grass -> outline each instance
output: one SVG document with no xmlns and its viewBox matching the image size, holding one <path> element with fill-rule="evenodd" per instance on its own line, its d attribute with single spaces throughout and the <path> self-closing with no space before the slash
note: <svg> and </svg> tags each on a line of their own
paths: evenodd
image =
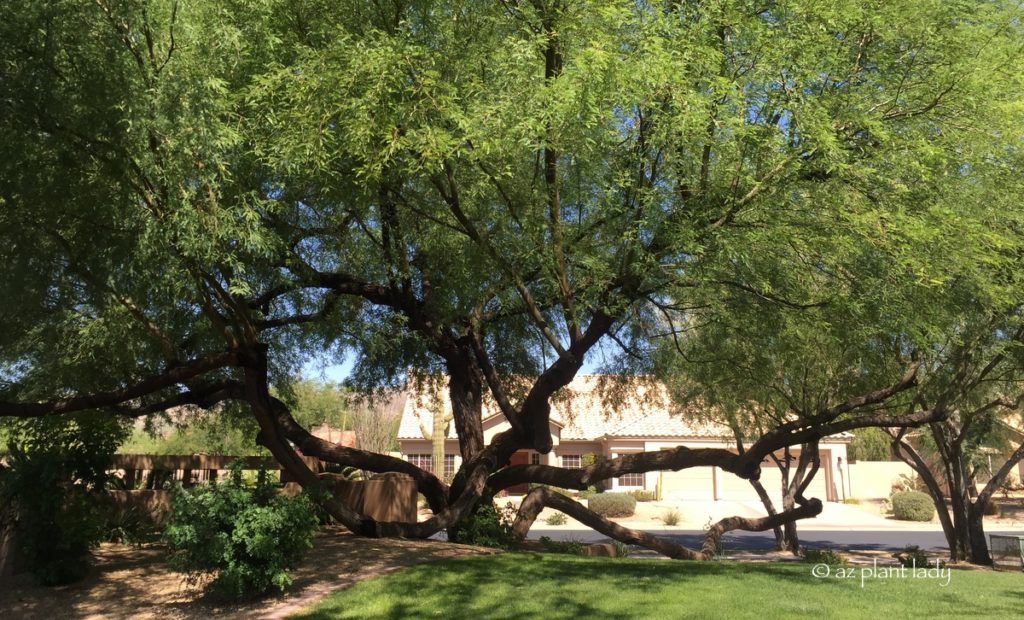
<svg viewBox="0 0 1024 620">
<path fill-rule="evenodd" d="M 975 616 L 989 618 L 1019 618 L 1024 604 L 1024 575 L 981 571 L 953 571 L 947 587 L 944 579 L 909 578 L 867 579 L 862 589 L 858 571 L 853 579 L 814 578 L 811 563 L 778 563 L 694 562 L 589 558 L 529 553 L 508 553 L 502 555 L 466 558 L 422 565 L 356 585 L 292 617 L 305 620 L 347 618 L 502 618 L 535 616 L 550 619 L 591 617 L 666 618 L 757 618 L 774 617 L 797 618 L 879 618 Z"/>
</svg>

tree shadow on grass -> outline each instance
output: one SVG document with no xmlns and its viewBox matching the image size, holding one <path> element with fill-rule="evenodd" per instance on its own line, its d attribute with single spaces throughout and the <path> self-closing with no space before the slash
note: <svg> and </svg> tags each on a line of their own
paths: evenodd
<svg viewBox="0 0 1024 620">
<path fill-rule="evenodd" d="M 783 602 L 799 610 L 791 615 L 804 617 L 816 609 L 823 612 L 833 603 L 851 611 L 863 604 L 898 614 L 924 606 L 992 617 L 1019 617 L 1021 595 L 1011 587 L 992 589 L 978 607 L 973 587 L 944 591 L 935 583 L 935 592 L 914 587 L 905 579 L 895 591 L 875 581 L 862 590 L 859 578 L 861 567 L 844 567 L 855 574 L 851 579 L 815 578 L 810 563 L 772 564 L 717 562 L 595 560 L 536 553 L 511 553 L 500 556 L 444 561 L 372 581 L 326 601 L 322 606 L 293 617 L 305 620 L 332 618 L 502 618 L 541 613 L 548 619 L 619 616 L 642 617 L 707 613 L 715 601 L 733 599 L 743 614 L 761 613 L 757 601 L 780 595 Z"/>
<path fill-rule="evenodd" d="M 769 578 L 799 581 L 805 585 L 818 586 L 809 574 L 809 564 L 806 572 L 772 570 L 771 566 L 739 565 L 726 562 L 644 561 L 592 560 L 538 553 L 509 553 L 483 562 L 470 558 L 442 562 L 366 584 L 352 593 L 358 600 L 343 597 L 293 617 L 304 620 L 357 617 L 371 608 L 373 617 L 401 619 L 435 617 L 503 618 L 520 613 L 543 612 L 548 619 L 607 616 L 607 608 L 595 604 L 594 597 L 637 596 L 649 591 L 655 598 L 646 603 L 661 605 L 666 587 L 685 589 L 690 581 L 719 577 L 736 586 L 753 575 L 764 575 Z M 630 615 L 645 616 L 645 601 L 641 595 Z M 436 598 L 436 609 L 424 599 Z M 586 585 L 595 585 L 599 590 L 588 589 Z"/>
</svg>

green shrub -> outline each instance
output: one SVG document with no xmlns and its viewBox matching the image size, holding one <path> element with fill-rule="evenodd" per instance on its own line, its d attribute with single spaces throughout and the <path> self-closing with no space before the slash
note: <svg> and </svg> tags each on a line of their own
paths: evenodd
<svg viewBox="0 0 1024 620">
<path fill-rule="evenodd" d="M 835 551 L 829 548 L 818 549 L 804 548 L 802 556 L 804 562 L 815 564 L 840 565 L 844 563 L 842 556 Z"/>
<path fill-rule="evenodd" d="M 17 533 L 18 548 L 28 568 L 39 582 L 46 585 L 66 584 L 83 578 L 88 570 L 92 551 L 103 538 L 101 493 L 106 481 L 111 455 L 127 435 L 127 425 L 104 415 L 90 414 L 6 422 L 3 429 L 8 437 L 8 467 L 0 467 L 0 511 Z"/>
<path fill-rule="evenodd" d="M 217 483 L 184 489 L 179 487 L 173 491 L 171 515 L 164 536 L 171 549 L 171 564 L 174 569 L 186 573 L 192 582 L 216 573 L 209 586 L 212 593 L 221 597 L 236 599 L 264 593 L 273 588 L 282 590 L 292 582 L 288 571 L 312 545 L 312 539 L 318 525 L 315 506 L 306 493 L 290 497 L 282 495 L 261 476 L 255 488 L 242 485 L 241 462 L 236 460 L 227 483 Z"/>
<path fill-rule="evenodd" d="M 585 490 L 578 492 L 578 499 L 589 499 L 594 496 L 598 494 L 603 492 L 603 489 L 599 489 L 594 486 L 590 486 Z"/>
<path fill-rule="evenodd" d="M 549 537 L 543 536 L 538 540 L 546 550 L 553 553 L 558 553 L 583 556 L 588 543 L 578 539 L 558 540 L 553 540 Z"/>
<path fill-rule="evenodd" d="M 935 508 L 930 496 L 924 493 L 916 491 L 902 491 L 893 494 L 891 499 L 894 517 L 899 520 L 925 522 L 931 520 L 934 515 Z"/>
<path fill-rule="evenodd" d="M 625 517 L 632 516 L 635 512 L 636 504 L 636 500 L 632 495 L 625 493 L 604 493 L 593 496 L 588 502 L 588 507 L 593 511 L 605 517 Z"/>
<path fill-rule="evenodd" d="M 846 498 L 844 501 L 845 504 L 852 505 L 857 505 L 861 504 L 861 503 L 860 499 L 850 497 L 852 498 Z"/>
<path fill-rule="evenodd" d="M 545 518 L 545 523 L 552 526 L 565 525 L 568 521 L 567 517 L 564 513 L 556 512 Z"/>
<path fill-rule="evenodd" d="M 680 511 L 676 508 L 668 508 L 663 514 L 661 519 L 664 524 L 670 526 L 677 526 L 681 519 Z"/>
<path fill-rule="evenodd" d="M 616 557 L 621 558 L 629 557 L 630 550 L 629 546 L 622 542 L 617 540 L 613 540 L 612 543 L 616 550 Z"/>
<path fill-rule="evenodd" d="M 906 545 L 902 551 L 898 552 L 893 555 L 901 565 L 908 568 L 923 567 L 928 566 L 928 555 L 916 545 Z"/>
<path fill-rule="evenodd" d="M 648 502 L 653 501 L 656 499 L 654 491 L 645 490 L 639 489 L 641 490 L 635 490 L 628 492 L 639 502 Z"/>
<path fill-rule="evenodd" d="M 448 536 L 451 541 L 466 544 L 504 549 L 511 549 L 516 543 L 512 533 L 512 525 L 516 512 L 514 506 L 510 503 L 500 510 L 495 507 L 492 496 L 485 495 L 478 504 L 475 510 L 471 515 L 452 527 L 448 528 Z"/>
</svg>

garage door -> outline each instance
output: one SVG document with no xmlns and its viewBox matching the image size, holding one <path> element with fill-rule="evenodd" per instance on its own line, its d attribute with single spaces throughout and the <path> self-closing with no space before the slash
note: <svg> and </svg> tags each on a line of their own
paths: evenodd
<svg viewBox="0 0 1024 620">
<path fill-rule="evenodd" d="M 662 495 L 663 499 L 686 500 L 712 500 L 714 485 L 712 467 L 696 467 L 676 471 L 667 471 L 661 472 L 662 480 Z"/>
<path fill-rule="evenodd" d="M 759 497 L 749 481 L 724 471 L 719 471 L 718 480 L 718 495 L 720 500 L 761 502 Z M 773 463 L 762 463 L 762 470 L 760 481 L 773 501 L 778 504 L 781 499 L 781 470 Z M 820 467 L 804 495 L 808 498 L 815 497 L 823 501 L 827 501 L 826 484 L 826 478 L 824 467 Z M 795 464 L 791 471 L 791 476 L 795 468 Z"/>
</svg>

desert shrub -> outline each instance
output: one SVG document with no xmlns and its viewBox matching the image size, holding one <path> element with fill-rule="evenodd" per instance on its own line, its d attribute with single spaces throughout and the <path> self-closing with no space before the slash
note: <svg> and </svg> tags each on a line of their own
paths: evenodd
<svg viewBox="0 0 1024 620">
<path fill-rule="evenodd" d="M 920 567 L 924 567 L 928 565 L 928 555 L 916 545 L 906 545 L 904 549 L 898 552 L 893 555 L 902 566 L 909 568 Z"/>
<path fill-rule="evenodd" d="M 989 516 L 998 516 L 1000 513 L 1000 509 L 997 503 L 990 497 L 986 502 L 984 506 L 984 515 Z"/>
<path fill-rule="evenodd" d="M 678 525 L 681 519 L 681 512 L 676 508 L 670 508 L 665 510 L 661 518 L 662 521 L 665 525 L 672 526 Z"/>
<path fill-rule="evenodd" d="M 545 518 L 545 524 L 555 526 L 560 525 L 565 525 L 568 520 L 567 516 L 563 513 L 559 512 L 556 512 Z"/>
<path fill-rule="evenodd" d="M 241 462 L 237 461 L 227 482 L 199 486 L 186 489 L 178 487 L 173 490 L 171 515 L 164 536 L 171 549 L 171 564 L 174 569 L 186 573 L 192 583 L 216 574 L 209 584 L 210 591 L 220 597 L 237 599 L 264 593 L 273 588 L 282 590 L 292 582 L 288 571 L 312 545 L 312 538 L 319 524 L 313 501 L 305 492 L 292 497 L 281 494 L 261 476 L 255 487 L 242 484 Z"/>
<path fill-rule="evenodd" d="M 6 514 L 5 519 L 17 534 L 18 547 L 27 567 L 41 584 L 50 585 L 70 583 L 83 577 L 88 571 L 91 552 L 103 538 L 103 519 L 100 493 L 104 487 L 111 456 L 128 432 L 125 424 L 109 417 L 89 413 L 71 416 L 7 422 L 3 430 L 8 438 L 8 466 L 0 468 L 0 504 Z"/>
<path fill-rule="evenodd" d="M 635 490 L 628 492 L 639 502 L 648 502 L 653 501 L 656 499 L 654 491 L 639 489 L 640 490 Z"/>
<path fill-rule="evenodd" d="M 128 504 L 123 505 L 112 501 L 107 501 L 103 511 L 101 526 L 103 533 L 103 540 L 126 544 L 138 545 L 159 540 L 162 528 L 152 514 L 140 506 Z"/>
<path fill-rule="evenodd" d="M 485 495 L 480 501 L 472 514 L 447 530 L 448 536 L 451 541 L 466 544 L 505 549 L 512 548 L 516 542 L 512 533 L 512 526 L 515 516 L 515 507 L 509 502 L 503 509 L 498 509 L 494 504 L 492 496 Z"/>
<path fill-rule="evenodd" d="M 598 494 L 604 491 L 594 486 L 590 486 L 585 490 L 578 492 L 578 499 L 589 499 Z"/>
<path fill-rule="evenodd" d="M 636 504 L 636 500 L 632 495 L 625 493 L 603 493 L 591 497 L 588 502 L 588 507 L 593 511 L 605 517 L 625 517 L 632 516 L 635 512 Z"/>
<path fill-rule="evenodd" d="M 629 546 L 622 542 L 617 540 L 613 540 L 611 544 L 615 547 L 616 551 L 616 557 L 621 558 L 628 557 L 630 550 Z"/>
<path fill-rule="evenodd" d="M 931 520 L 934 515 L 935 508 L 930 495 L 916 491 L 903 491 L 892 494 L 891 499 L 894 517 L 899 520 L 923 522 Z"/>
<path fill-rule="evenodd" d="M 844 563 L 842 556 L 835 551 L 829 548 L 816 549 L 810 548 L 804 548 L 802 556 L 804 562 L 815 564 L 839 565 Z"/>
</svg>

